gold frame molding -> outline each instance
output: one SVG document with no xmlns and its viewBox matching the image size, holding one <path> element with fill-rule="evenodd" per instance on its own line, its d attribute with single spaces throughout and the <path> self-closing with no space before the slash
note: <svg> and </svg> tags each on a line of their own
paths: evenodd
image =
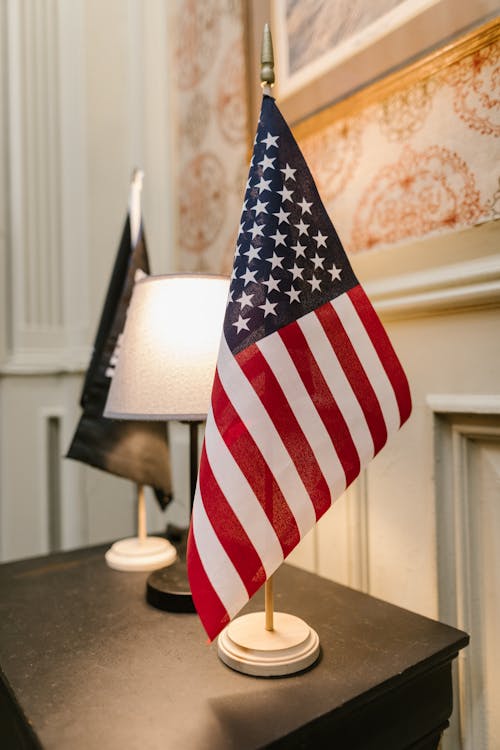
<svg viewBox="0 0 500 750">
<path fill-rule="evenodd" d="M 382 100 L 392 93 L 432 76 L 449 65 L 498 39 L 500 19 L 497 0 L 482 0 L 479 8 L 473 3 L 469 10 L 449 20 L 448 27 L 443 19 L 443 13 L 456 0 L 436 0 L 421 17 L 416 32 L 423 41 L 423 48 L 413 50 L 407 61 L 399 60 L 390 35 L 381 40 L 380 44 L 389 44 L 392 51 L 385 73 L 380 65 L 372 71 L 373 79 L 363 81 L 363 75 L 356 72 L 356 68 L 370 68 L 371 54 L 380 55 L 380 50 L 369 45 L 360 56 L 351 57 L 315 78 L 309 84 L 282 96 L 279 90 L 280 72 L 278 63 L 276 68 L 277 80 L 276 94 L 281 111 L 292 128 L 301 133 L 305 122 L 322 122 L 316 118 L 325 117 L 327 121 L 351 114 L 373 102 Z M 243 0 L 243 14 L 246 42 L 247 72 L 247 91 L 251 140 L 253 140 L 253 124 L 257 122 L 261 103 L 261 89 L 259 83 L 261 41 L 264 23 L 276 19 L 273 9 L 275 0 Z M 275 49 L 275 59 L 279 62 L 279 50 Z M 423 35 L 423 29 L 428 28 L 428 36 Z M 279 33 L 273 42 L 279 44 Z M 410 33 L 410 26 L 405 30 Z"/>
<path fill-rule="evenodd" d="M 410 65 L 387 76 L 318 112 L 307 117 L 292 127 L 295 137 L 300 140 L 328 126 L 339 119 L 355 116 L 371 104 L 379 103 L 396 93 L 432 78 L 445 69 L 477 51 L 491 45 L 500 39 L 500 18 L 496 18 Z"/>
</svg>

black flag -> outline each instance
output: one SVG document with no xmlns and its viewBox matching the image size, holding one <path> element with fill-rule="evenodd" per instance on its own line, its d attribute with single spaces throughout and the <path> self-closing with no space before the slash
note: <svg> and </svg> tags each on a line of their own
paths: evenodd
<svg viewBox="0 0 500 750">
<path fill-rule="evenodd" d="M 83 412 L 72 440 L 67 456 L 112 473 L 152 487 L 160 506 L 164 509 L 171 499 L 171 485 L 169 455 L 165 422 L 148 421 L 115 421 L 102 417 L 115 366 L 127 312 L 135 281 L 142 276 L 149 273 L 149 263 L 142 223 L 136 245 L 131 248 L 131 235 L 130 218 L 127 216 L 96 337 L 91 361 L 86 374 L 80 402 Z"/>
</svg>

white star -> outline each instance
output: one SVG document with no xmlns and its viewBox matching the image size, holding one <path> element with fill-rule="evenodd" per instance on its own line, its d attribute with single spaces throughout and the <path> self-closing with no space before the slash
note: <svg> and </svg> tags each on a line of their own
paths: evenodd
<svg viewBox="0 0 500 750">
<path fill-rule="evenodd" d="M 274 277 L 270 276 L 268 280 L 264 281 L 262 281 L 262 284 L 266 286 L 268 294 L 272 291 L 274 290 L 279 291 L 279 288 L 280 280 L 274 278 Z"/>
<path fill-rule="evenodd" d="M 251 300 L 254 295 L 255 294 L 248 294 L 243 291 L 239 299 L 236 301 L 240 303 L 242 309 L 246 306 L 252 307 Z"/>
<path fill-rule="evenodd" d="M 338 269 L 334 264 L 331 270 L 330 268 L 329 271 L 330 275 L 331 273 L 332 281 L 336 280 L 340 280 L 340 275 L 342 271 L 342 269 Z"/>
<path fill-rule="evenodd" d="M 258 305 L 259 308 L 264 310 L 264 317 L 265 317 L 270 314 L 274 315 L 278 315 L 277 314 L 274 309 L 278 303 L 277 302 L 273 303 L 271 303 L 267 298 L 265 302 L 263 305 Z"/>
<path fill-rule="evenodd" d="M 249 330 L 248 327 L 248 322 L 249 318 L 244 319 L 240 314 L 237 321 L 231 324 L 237 328 L 237 333 L 244 329 Z"/>
<path fill-rule="evenodd" d="M 294 225 L 299 231 L 299 236 L 303 235 L 301 234 L 306 234 L 307 236 L 308 232 L 307 231 L 310 225 L 304 223 L 302 219 L 301 219 L 299 223 L 300 224 Z"/>
<path fill-rule="evenodd" d="M 273 214 L 273 215 L 278 217 L 278 224 L 281 223 L 289 223 L 288 217 L 290 213 L 291 212 L 284 212 L 282 208 L 281 209 L 280 207 L 279 212 Z"/>
<path fill-rule="evenodd" d="M 293 276 L 293 279 L 300 278 L 304 269 L 300 267 L 299 267 L 295 262 L 293 266 L 290 270 Z"/>
<path fill-rule="evenodd" d="M 311 286 L 311 291 L 315 291 L 316 290 L 320 291 L 320 284 L 321 284 L 320 280 L 315 277 L 313 276 L 310 280 L 306 280 Z"/>
<path fill-rule="evenodd" d="M 249 210 L 254 210 L 256 211 L 255 215 L 256 217 L 261 213 L 267 213 L 266 208 L 268 204 L 268 202 L 263 202 L 258 199 L 257 200 L 256 204 Z"/>
<path fill-rule="evenodd" d="M 256 258 L 260 258 L 260 248 L 256 248 L 252 246 L 250 246 L 249 250 L 244 254 L 249 257 L 247 257 L 247 262 L 249 263 Z"/>
<path fill-rule="evenodd" d="M 255 222 L 254 223 L 252 227 L 249 231 L 252 235 L 252 239 L 255 239 L 256 236 L 263 236 L 264 225 L 260 225 Z"/>
<path fill-rule="evenodd" d="M 282 259 L 283 260 L 284 256 L 278 256 L 274 251 L 273 254 L 270 259 L 267 260 L 272 263 L 271 264 L 271 270 L 272 270 L 277 266 L 279 267 L 281 264 Z"/>
<path fill-rule="evenodd" d="M 233 302 L 233 291 L 234 290 L 230 289 L 228 295 L 228 302 Z"/>
<path fill-rule="evenodd" d="M 296 257 L 301 257 L 299 256 L 305 257 L 305 252 L 306 246 L 301 244 L 298 241 L 295 246 L 291 246 L 291 249 L 295 251 Z"/>
<path fill-rule="evenodd" d="M 314 264 L 315 270 L 321 267 L 325 258 L 320 256 L 316 253 L 311 259 Z"/>
<path fill-rule="evenodd" d="M 238 237 L 239 237 L 246 232 L 245 231 L 243 227 L 246 222 L 246 219 L 240 223 L 238 233 Z"/>
<path fill-rule="evenodd" d="M 295 180 L 294 175 L 296 171 L 296 169 L 292 169 L 288 163 L 287 163 L 285 168 L 280 170 L 284 175 L 284 180 L 291 179 Z"/>
<path fill-rule="evenodd" d="M 286 186 L 285 187 L 284 185 L 282 190 L 275 191 L 282 196 L 282 202 L 286 201 L 287 200 L 291 202 L 292 202 L 292 198 L 291 197 L 294 191 L 289 190 Z"/>
<path fill-rule="evenodd" d="M 285 246 L 286 246 L 285 242 L 284 241 L 286 237 L 286 234 L 283 234 L 278 231 L 280 230 L 277 230 L 275 235 L 270 235 L 270 238 L 275 240 L 275 247 L 280 245 L 281 244 Z"/>
<path fill-rule="evenodd" d="M 279 137 L 280 136 L 275 136 L 271 135 L 268 131 L 266 138 L 260 142 L 265 143 L 267 148 L 269 148 L 272 146 L 278 146 L 277 142 Z"/>
<path fill-rule="evenodd" d="M 269 185 L 270 185 L 271 180 L 265 180 L 262 176 L 259 182 L 255 187 L 260 191 L 266 190 L 270 191 Z"/>
<path fill-rule="evenodd" d="M 299 302 L 300 300 L 300 291 L 295 289 L 292 285 L 291 290 L 285 292 L 290 298 L 290 303 L 295 301 Z"/>
<path fill-rule="evenodd" d="M 273 162 L 275 161 L 275 157 L 270 158 L 266 155 L 265 154 L 263 158 L 258 164 L 258 165 L 263 167 L 262 168 L 263 173 L 267 168 L 272 168 L 273 166 Z"/>
<path fill-rule="evenodd" d="M 242 211 L 248 210 L 247 209 L 247 207 L 248 199 L 245 199 L 243 204 Z"/>
<path fill-rule="evenodd" d="M 251 282 L 255 282 L 255 276 L 257 272 L 258 271 L 250 271 L 248 267 L 247 268 L 244 275 L 238 278 L 246 280 L 245 281 L 245 285 Z"/>
<path fill-rule="evenodd" d="M 318 229 L 318 233 L 315 237 L 314 235 L 313 238 L 316 242 L 317 244 L 317 248 L 321 247 L 322 246 L 326 248 L 326 244 L 327 236 L 322 235 L 322 234 Z"/>
<path fill-rule="evenodd" d="M 302 214 L 307 213 L 311 214 L 310 207 L 312 204 L 312 202 L 307 202 L 304 197 L 301 202 L 297 202 L 297 205 L 301 207 L 302 213 Z"/>
</svg>

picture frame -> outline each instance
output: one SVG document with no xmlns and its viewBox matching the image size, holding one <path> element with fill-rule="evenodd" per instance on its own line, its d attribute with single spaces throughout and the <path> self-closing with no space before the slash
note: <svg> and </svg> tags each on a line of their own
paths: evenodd
<svg viewBox="0 0 500 750">
<path fill-rule="evenodd" d="M 248 15 L 251 81 L 250 101 L 252 110 L 256 110 L 255 100 L 258 90 L 260 40 L 264 23 L 270 22 L 273 35 L 276 76 L 275 94 L 285 117 L 292 126 L 325 108 L 350 96 L 364 88 L 450 43 L 453 37 L 464 34 L 496 15 L 498 8 L 496 0 L 472 0 L 468 3 L 458 3 L 454 0 L 374 0 L 370 4 L 372 20 L 365 26 L 333 43 L 336 34 L 324 32 L 326 19 L 333 8 L 345 7 L 334 0 L 249 0 Z M 344 12 L 348 13 L 354 3 L 346 3 Z M 336 15 L 334 26 L 342 23 L 342 18 Z M 348 18 L 345 26 L 353 27 Z M 321 35 L 321 43 L 316 42 Z"/>
</svg>

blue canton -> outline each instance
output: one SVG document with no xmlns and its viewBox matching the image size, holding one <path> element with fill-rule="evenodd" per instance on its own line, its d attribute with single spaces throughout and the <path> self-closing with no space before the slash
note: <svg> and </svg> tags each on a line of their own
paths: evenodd
<svg viewBox="0 0 500 750">
<path fill-rule="evenodd" d="M 274 332 L 350 289 L 358 283 L 339 239 L 322 203 L 310 172 L 292 134 L 280 113 L 272 97 L 264 96 L 241 217 L 224 326 L 225 338 L 234 354 L 261 338 Z"/>
</svg>

